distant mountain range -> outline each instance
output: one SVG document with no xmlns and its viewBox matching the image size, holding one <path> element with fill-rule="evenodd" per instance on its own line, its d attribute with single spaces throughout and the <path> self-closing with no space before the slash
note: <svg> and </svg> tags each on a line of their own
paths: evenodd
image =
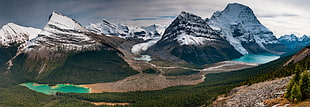
<svg viewBox="0 0 310 107">
<path fill-rule="evenodd" d="M 139 26 L 141 27 L 135 26 L 130 26 L 119 23 L 117 24 L 112 23 L 106 20 L 102 20 L 102 21 L 97 23 L 86 26 L 86 28 L 98 34 L 100 34 L 116 36 L 123 38 L 129 38 L 131 37 L 136 38 L 140 38 L 145 40 L 157 38 L 160 38 L 161 36 L 164 32 L 166 28 L 166 26 L 158 24 L 154 24 L 149 26 Z"/>
<path fill-rule="evenodd" d="M 299 48 L 301 49 L 302 48 L 306 46 L 309 46 L 310 44 L 310 36 L 304 35 L 301 37 L 297 37 L 296 35 L 292 34 L 290 35 L 284 35 L 279 38 L 279 41 L 283 44 L 292 49 Z"/>
<path fill-rule="evenodd" d="M 42 30 L 28 27 L 24 27 L 11 23 L 3 26 L 0 30 L 0 53 L 4 53 L 1 60 L 0 59 L 2 71 L 10 74 L 13 78 L 20 75 L 24 75 L 24 78 L 19 78 L 19 81 L 33 80 L 45 82 L 52 78 L 68 78 L 66 79 L 58 79 L 60 83 L 66 82 L 79 83 L 82 81 L 85 83 L 112 81 L 140 72 L 144 69 L 134 58 L 140 54 L 146 54 L 151 55 L 152 59 L 167 62 L 177 62 L 198 65 L 210 64 L 216 62 L 234 59 L 247 54 L 267 53 L 282 54 L 291 50 L 276 39 L 272 32 L 260 23 L 250 8 L 241 4 L 233 3 L 228 5 L 224 10 L 215 12 L 209 20 L 209 18 L 203 19 L 202 17 L 183 11 L 168 27 L 156 24 L 144 27 L 135 27 L 122 24 L 114 24 L 105 20 L 83 27 L 75 20 L 56 12 L 52 13 L 47 24 Z M 96 79 L 90 82 L 87 78 L 79 74 L 91 75 L 102 79 Z M 80 73 L 75 74 L 73 70 Z M 92 62 L 87 61 L 91 58 Z M 75 75 L 66 75 L 72 73 Z M 101 77 L 111 78 L 105 79 Z"/>
</svg>

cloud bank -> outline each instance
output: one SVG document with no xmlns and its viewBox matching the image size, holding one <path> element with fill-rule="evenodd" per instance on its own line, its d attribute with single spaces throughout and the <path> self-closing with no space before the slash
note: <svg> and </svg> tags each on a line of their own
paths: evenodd
<svg viewBox="0 0 310 107">
<path fill-rule="evenodd" d="M 187 11 L 205 18 L 209 17 L 216 11 L 223 10 L 228 3 L 237 2 L 248 6 L 253 9 L 259 20 L 268 28 L 273 31 L 276 36 L 280 36 L 286 34 L 294 33 L 300 36 L 306 34 L 310 35 L 310 14 L 308 14 L 308 10 L 310 10 L 310 0 L 0 0 L 0 25 L 2 26 L 7 23 L 11 22 L 26 26 L 29 26 L 39 28 L 43 28 L 47 22 L 48 18 L 52 11 L 56 11 L 73 18 L 85 26 L 91 23 L 96 23 L 103 19 L 106 19 L 115 23 L 122 23 L 132 25 L 138 25 L 163 24 L 168 25 L 182 11 Z"/>
</svg>

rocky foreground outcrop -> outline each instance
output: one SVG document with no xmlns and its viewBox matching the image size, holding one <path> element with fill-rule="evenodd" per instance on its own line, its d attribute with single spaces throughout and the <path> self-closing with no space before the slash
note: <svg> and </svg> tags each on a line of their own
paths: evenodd
<svg viewBox="0 0 310 107">
<path fill-rule="evenodd" d="M 245 86 L 237 87 L 233 89 L 232 90 L 227 97 L 220 97 L 215 101 L 213 103 L 213 107 L 258 107 L 262 107 L 267 106 L 262 103 L 266 100 L 270 99 L 274 99 L 280 97 L 284 94 L 286 87 L 292 77 L 290 76 L 291 77 L 286 77 L 278 79 L 273 80 L 254 84 L 250 86 Z"/>
</svg>

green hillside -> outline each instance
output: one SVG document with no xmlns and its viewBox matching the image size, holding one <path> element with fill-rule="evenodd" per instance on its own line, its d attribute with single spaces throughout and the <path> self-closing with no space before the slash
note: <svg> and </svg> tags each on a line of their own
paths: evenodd
<svg viewBox="0 0 310 107">
<path fill-rule="evenodd" d="M 92 51 L 74 52 L 66 53 L 68 55 L 61 58 L 49 60 L 43 59 L 33 59 L 29 58 L 29 55 L 25 54 L 20 55 L 14 60 L 14 64 L 9 75 L 12 79 L 18 83 L 29 82 L 47 83 L 51 84 L 64 83 L 80 84 L 91 83 L 107 82 L 116 81 L 124 78 L 131 75 L 139 73 L 133 70 L 129 66 L 122 58 L 118 56 L 116 51 L 108 51 L 102 50 L 100 51 Z"/>
</svg>

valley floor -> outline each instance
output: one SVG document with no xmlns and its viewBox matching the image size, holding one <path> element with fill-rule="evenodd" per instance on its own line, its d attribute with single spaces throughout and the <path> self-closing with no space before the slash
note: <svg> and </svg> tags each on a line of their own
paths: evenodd
<svg viewBox="0 0 310 107">
<path fill-rule="evenodd" d="M 195 73 L 190 75 L 170 76 L 166 76 L 161 74 L 150 74 L 142 73 L 127 77 L 127 78 L 114 82 L 102 83 L 90 84 L 80 85 L 91 89 L 91 93 L 112 92 L 122 92 L 137 91 L 154 90 L 158 90 L 173 86 L 184 85 L 195 85 L 205 81 L 205 75 L 209 73 L 215 73 L 226 72 L 243 69 L 256 66 L 259 64 L 230 61 L 224 61 L 222 62 L 216 63 L 208 66 L 205 68 L 200 70 L 183 67 L 165 67 L 157 66 L 153 64 L 151 64 L 152 66 L 162 70 L 165 69 L 171 69 L 180 68 L 190 70 L 200 71 L 199 73 Z"/>
</svg>

